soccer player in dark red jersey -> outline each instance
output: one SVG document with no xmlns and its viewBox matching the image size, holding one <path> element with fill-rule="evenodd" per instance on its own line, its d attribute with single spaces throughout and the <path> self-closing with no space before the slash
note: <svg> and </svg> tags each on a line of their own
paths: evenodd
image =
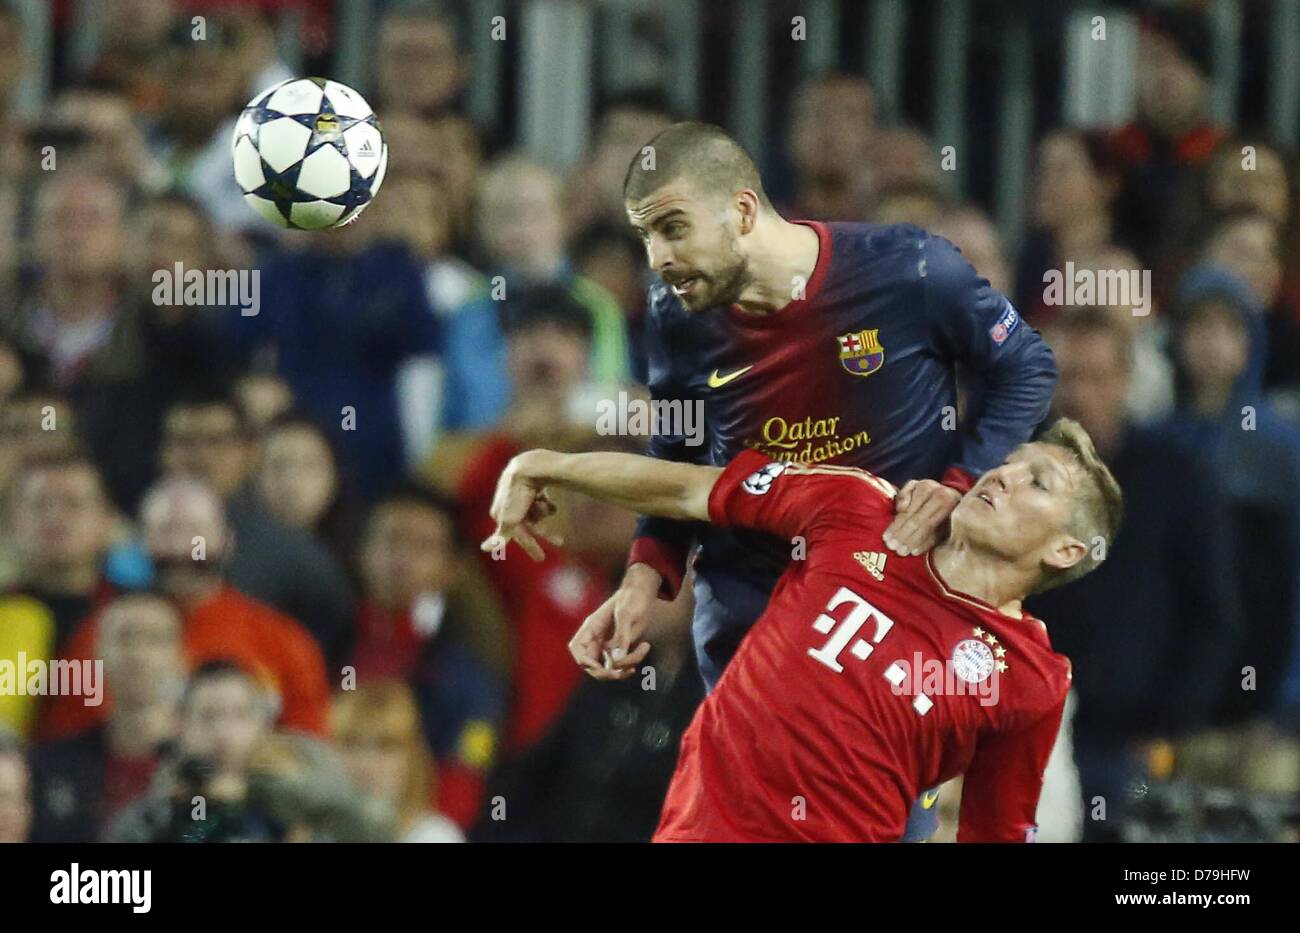
<svg viewBox="0 0 1300 933">
<path fill-rule="evenodd" d="M 1099 563 L 1118 529 L 1123 508 L 1120 490 L 1079 424 L 1063 419 L 983 475 L 952 510 L 949 536 L 930 551 L 905 557 L 887 552 L 883 534 L 894 519 L 895 487 L 866 471 L 844 467 L 774 461 L 756 451 L 743 452 L 725 468 L 670 463 L 624 454 L 522 453 L 504 471 L 491 509 L 498 531 L 483 544 L 489 550 L 512 538 L 536 557 L 538 524 L 552 509 L 545 487 L 564 487 L 648 514 L 805 539 L 806 559 L 792 562 L 686 734 L 655 839 L 663 841 L 898 841 L 903 837 L 911 804 L 922 790 L 964 773 L 958 841 L 1031 841 L 1044 769 L 1058 729 L 1070 680 L 1069 661 L 1051 649 L 1044 624 L 1021 609 L 1025 596 L 1080 578 Z"/>
</svg>

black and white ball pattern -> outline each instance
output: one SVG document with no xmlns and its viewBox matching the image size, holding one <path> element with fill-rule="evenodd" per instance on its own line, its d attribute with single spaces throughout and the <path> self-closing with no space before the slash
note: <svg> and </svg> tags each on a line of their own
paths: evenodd
<svg viewBox="0 0 1300 933">
<path fill-rule="evenodd" d="M 322 78 L 297 78 L 282 82 L 256 96 L 241 112 L 231 144 L 235 176 L 247 202 L 261 215 L 283 226 L 311 230 L 343 225 L 355 219 L 379 191 L 387 168 L 388 150 L 374 112 L 358 92 L 340 83 Z"/>
<path fill-rule="evenodd" d="M 766 465 L 746 478 L 742 484 L 742 488 L 747 492 L 754 495 L 763 495 L 767 493 L 776 477 L 780 475 L 786 468 L 788 464 L 784 462 L 773 462 Z"/>
</svg>

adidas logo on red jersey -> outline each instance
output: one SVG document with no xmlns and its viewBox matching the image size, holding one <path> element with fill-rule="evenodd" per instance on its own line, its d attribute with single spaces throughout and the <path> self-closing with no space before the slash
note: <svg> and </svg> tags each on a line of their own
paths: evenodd
<svg viewBox="0 0 1300 933">
<path fill-rule="evenodd" d="M 861 551 L 854 553 L 854 557 L 867 571 L 875 580 L 883 582 L 885 566 L 888 554 L 881 552 L 869 552 Z"/>
</svg>

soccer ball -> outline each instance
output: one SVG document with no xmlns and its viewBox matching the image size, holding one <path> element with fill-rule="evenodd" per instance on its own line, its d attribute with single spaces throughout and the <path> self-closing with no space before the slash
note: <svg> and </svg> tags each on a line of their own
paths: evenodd
<svg viewBox="0 0 1300 933">
<path fill-rule="evenodd" d="M 257 95 L 242 111 L 235 128 L 232 144 L 234 174 L 246 200 L 256 212 L 282 226 L 311 231 L 353 222 L 378 192 L 387 169 L 388 149 L 373 111 L 358 92 L 340 83 L 322 78 L 298 78 L 284 81 Z"/>
</svg>

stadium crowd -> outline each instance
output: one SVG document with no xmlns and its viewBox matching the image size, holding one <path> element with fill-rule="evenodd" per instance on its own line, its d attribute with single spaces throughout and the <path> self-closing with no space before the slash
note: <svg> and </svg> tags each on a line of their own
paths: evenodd
<svg viewBox="0 0 1300 933">
<path fill-rule="evenodd" d="M 594 400 L 643 391 L 646 258 L 624 215 L 621 188 L 628 161 L 654 133 L 680 117 L 657 91 L 631 90 L 601 100 L 588 153 L 564 174 L 506 146 L 466 115 L 470 63 L 461 23 L 417 7 L 382 3 L 369 87 L 391 154 L 382 192 L 357 224 L 321 235 L 275 231 L 243 204 L 228 163 L 232 122 L 249 97 L 291 73 L 275 52 L 276 3 L 115 0 L 102 4 L 101 46 L 89 69 L 59 68 L 47 109 L 0 139 L 0 661 L 102 661 L 102 698 L 0 689 L 0 841 L 455 840 L 646 840 L 654 828 L 681 734 L 703 694 L 689 640 L 690 590 L 668 605 L 645 676 L 612 685 L 582 679 L 565 646 L 578 625 L 619 585 L 635 516 L 585 500 L 564 503 L 568 542 L 537 564 L 479 554 L 496 476 L 514 453 L 532 446 L 640 451 L 645 439 L 596 434 Z M 872 86 L 856 73 L 825 73 L 793 89 L 772 195 L 785 217 L 915 223 L 949 238 L 1051 343 L 1060 370 L 1056 410 L 1083 423 L 1127 493 L 1127 526 L 1098 572 L 1029 603 L 1074 666 L 1074 713 L 1053 758 L 1041 813 L 1042 839 L 1122 839 L 1123 814 L 1153 783 L 1177 780 L 1269 797 L 1300 792 L 1300 219 L 1295 152 L 1208 117 L 1209 27 L 1196 13 L 1163 11 L 1142 31 L 1136 120 L 1106 131 L 1059 126 L 1038 139 L 1021 249 L 1010 256 L 987 212 L 948 186 L 934 140 L 918 125 L 877 122 Z M 1094 273 L 1152 271 L 1152 304 L 1088 299 L 1076 307 L 1046 297 L 1044 273 L 1065 266 Z M 182 269 L 259 270 L 257 314 L 157 286 Z M 0 4 L 0 107 L 8 107 L 26 67 L 22 18 Z M 328 43 L 330 4 L 309 4 L 304 29 Z M 69 17 L 56 21 L 55 64 L 64 65 Z M 206 39 L 193 41 L 190 14 L 208 15 Z"/>
</svg>

